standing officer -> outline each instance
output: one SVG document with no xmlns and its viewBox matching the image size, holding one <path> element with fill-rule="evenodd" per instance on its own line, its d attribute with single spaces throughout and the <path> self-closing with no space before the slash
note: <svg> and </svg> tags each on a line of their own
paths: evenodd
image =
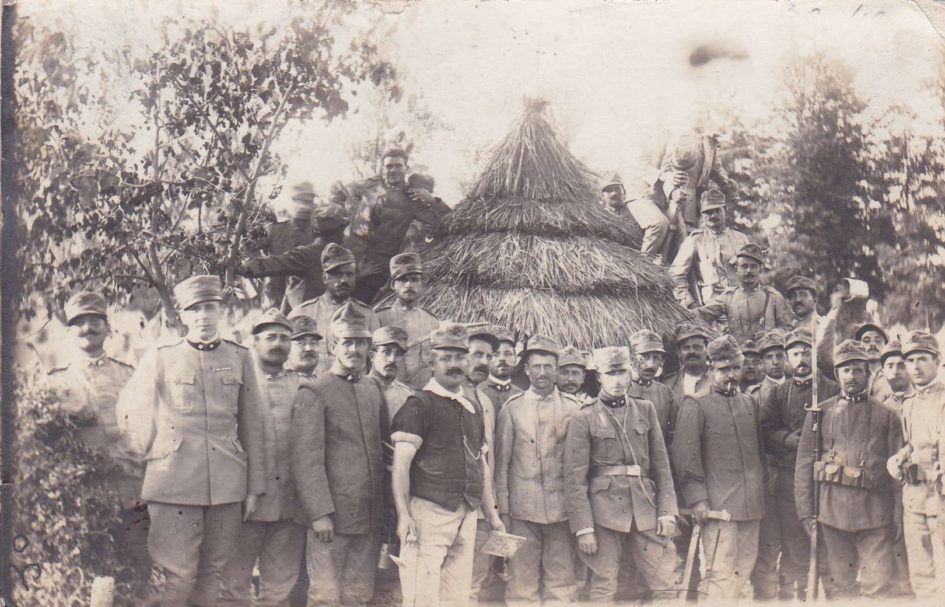
<svg viewBox="0 0 945 607">
<path fill-rule="evenodd" d="M 428 381 L 431 375 L 428 362 L 429 348 L 427 339 L 430 333 L 439 326 L 439 320 L 432 314 L 418 305 L 418 301 L 427 288 L 422 277 L 424 272 L 420 256 L 416 253 L 408 252 L 391 257 L 389 268 L 391 277 L 390 284 L 396 298 L 388 303 L 378 305 L 374 309 L 381 326 L 395 325 L 404 329 L 407 335 L 407 351 L 398 371 L 398 379 L 412 388 L 419 389 Z"/>
<path fill-rule="evenodd" d="M 564 445 L 569 420 L 580 408 L 580 402 L 571 395 L 559 393 L 555 384 L 560 347 L 553 340 L 532 335 L 523 354 L 526 372 L 531 382 L 529 390 L 510 398 L 499 413 L 496 434 L 495 463 L 496 494 L 499 512 L 508 531 L 529 539 L 510 560 L 510 577 L 505 596 L 507 602 L 548 600 L 570 602 L 576 598 L 573 544 L 567 521 L 564 480 Z"/>
<path fill-rule="evenodd" d="M 711 380 L 708 369 L 706 353 L 706 348 L 709 341 L 709 334 L 706 329 L 697 325 L 685 324 L 678 327 L 675 336 L 675 346 L 677 359 L 682 366 L 679 371 L 666 377 L 663 383 L 673 391 L 674 401 L 679 407 L 686 396 L 697 397 L 709 393 L 711 389 Z"/>
<path fill-rule="evenodd" d="M 612 602 L 617 589 L 621 554 L 627 549 L 655 598 L 673 597 L 675 550 L 671 538 L 675 534 L 677 507 L 669 460 L 655 407 L 649 402 L 628 396 L 630 357 L 628 348 L 612 347 L 594 350 L 593 365 L 599 376 L 602 392 L 593 404 L 585 406 L 572 417 L 566 438 L 564 461 L 567 512 L 571 531 L 575 533 L 580 555 L 591 571 L 590 601 Z"/>
<path fill-rule="evenodd" d="M 291 335 L 290 369 L 304 377 L 315 378 L 319 360 L 319 347 L 323 337 L 319 332 L 316 321 L 309 316 L 302 314 L 295 314 L 288 318 L 293 327 L 293 331 Z"/>
<path fill-rule="evenodd" d="M 888 462 L 887 469 L 893 477 L 902 481 L 903 521 L 911 584 L 916 597 L 923 600 L 940 597 L 945 589 L 945 538 L 940 531 L 942 523 L 942 455 L 945 451 L 945 388 L 939 376 L 941 361 L 939 345 L 935 337 L 929 333 L 916 331 L 908 335 L 902 346 L 902 353 L 913 388 L 903 400 L 901 410 L 905 447 Z"/>
<path fill-rule="evenodd" d="M 511 377 L 516 365 L 515 341 L 511 331 L 501 327 L 493 327 L 492 331 L 496 338 L 496 348 L 493 356 L 489 364 L 489 376 L 478 386 L 492 401 L 494 413 L 498 415 L 505 403 L 512 397 L 524 393 L 522 389 L 512 383 Z"/>
<path fill-rule="evenodd" d="M 795 504 L 794 487 L 794 474 L 801 431 L 808 408 L 812 406 L 812 384 L 814 377 L 812 366 L 812 335 L 806 327 L 795 329 L 785 337 L 787 363 L 793 370 L 793 377 L 773 389 L 762 402 L 762 429 L 768 461 L 769 486 L 773 488 L 762 530 L 758 561 L 753 576 L 757 598 L 773 598 L 777 595 L 785 598 L 806 597 L 807 570 L 810 553 L 809 539 L 800 524 Z M 839 388 L 835 382 L 818 373 L 818 400 L 825 400 L 838 394 Z M 777 531 L 765 533 L 765 525 L 773 518 Z M 777 564 L 780 550 L 780 574 Z"/>
<path fill-rule="evenodd" d="M 840 394 L 821 403 L 820 430 L 824 456 L 819 462 L 814 460 L 815 436 L 810 412 L 806 417 L 797 451 L 795 475 L 795 493 L 798 518 L 809 534 L 819 523 L 825 549 L 827 578 L 823 581 L 828 598 L 851 598 L 859 596 L 879 596 L 887 594 L 893 568 L 892 545 L 901 528 L 901 514 L 899 489 L 886 471 L 886 461 L 902 447 L 901 425 L 894 414 L 868 395 L 869 368 L 867 351 L 858 341 L 846 340 L 836 347 L 833 360 L 841 390 Z M 814 504 L 814 483 L 820 483 L 819 504 Z"/>
<path fill-rule="evenodd" d="M 307 315 L 315 319 L 318 333 L 327 335 L 335 312 L 349 302 L 367 319 L 367 327 L 368 333 L 380 327 L 374 311 L 362 302 L 351 297 L 356 275 L 356 264 L 354 255 L 348 250 L 331 242 L 322 250 L 321 261 L 326 291 L 318 297 L 302 303 L 293 310 L 293 312 Z M 320 372 L 327 371 L 332 365 L 334 361 L 329 345 L 330 340 L 326 339 L 321 342 L 322 349 L 319 354 L 320 363 L 316 369 Z"/>
<path fill-rule="evenodd" d="M 687 397 L 682 404 L 672 448 L 673 461 L 684 503 L 692 508 L 695 521 L 703 526 L 703 552 L 707 560 L 708 594 L 713 600 L 738 598 L 742 586 L 751 574 L 758 550 L 759 524 L 765 509 L 765 476 L 758 406 L 754 398 L 738 391 L 743 357 L 731 335 L 713 339 L 707 347 L 713 392 L 697 398 Z M 727 511 L 732 519 L 726 521 L 707 519 L 710 510 Z"/>
<path fill-rule="evenodd" d="M 575 396 L 583 404 L 593 403 L 595 399 L 586 393 L 582 388 L 585 382 L 587 366 L 586 354 L 573 346 L 564 346 L 560 352 L 557 378 L 556 383 L 560 392 Z"/>
<path fill-rule="evenodd" d="M 330 327 L 334 356 L 329 372 L 312 384 L 302 384 L 294 401 L 290 447 L 292 468 L 300 503 L 296 520 L 308 526 L 306 561 L 310 580 L 309 605 L 363 604 L 371 600 L 374 589 L 374 576 L 380 545 L 378 534 L 383 510 L 382 409 L 385 405 L 378 382 L 364 379 L 371 343 L 368 317 L 351 301 L 337 310 Z"/>
<path fill-rule="evenodd" d="M 729 332 L 734 335 L 740 343 L 752 337 L 756 332 L 776 328 L 786 332 L 792 329 L 794 316 L 784 297 L 772 287 L 760 284 L 760 273 L 765 260 L 760 246 L 749 242 L 740 248 L 736 257 L 738 286 L 727 290 L 717 295 L 714 300 L 699 308 L 700 314 L 708 320 L 726 319 Z"/>
<path fill-rule="evenodd" d="M 120 504 L 121 529 L 116 534 L 127 547 L 135 559 L 135 566 L 146 572 L 148 567 L 147 542 L 148 519 L 146 511 L 140 502 L 143 468 L 128 439 L 119 431 L 115 410 L 119 392 L 132 375 L 134 368 L 107 355 L 103 347 L 110 331 L 106 300 L 99 293 L 84 291 L 72 296 L 64 306 L 65 319 L 73 344 L 71 361 L 48 372 L 48 382 L 61 401 L 63 410 L 77 426 L 80 438 L 87 447 L 104 451 L 121 471 L 111 476 Z"/>
<path fill-rule="evenodd" d="M 289 434 L 292 423 L 292 405 L 303 376 L 283 369 L 289 353 L 292 325 L 277 309 L 271 309 L 262 315 L 252 327 L 254 353 L 261 377 L 261 387 L 266 397 L 263 413 L 266 436 L 268 483 L 266 494 L 259 498 L 256 509 L 243 524 L 235 550 L 223 572 L 222 580 L 221 603 L 227 605 L 282 605 L 290 593 L 299 575 L 305 543 L 305 528 L 294 521 L 297 504 L 294 483 L 291 476 L 289 450 Z M 258 558 L 259 573 L 258 597 L 253 598 L 252 576 Z"/>
<path fill-rule="evenodd" d="M 742 246 L 749 243 L 748 236 L 726 226 L 726 204 L 724 195 L 716 189 L 709 189 L 702 195 L 701 212 L 704 227 L 692 230 L 684 239 L 672 262 L 669 272 L 675 283 L 674 295 L 680 304 L 688 308 L 695 308 L 708 303 L 729 288 L 737 286 L 736 268 L 732 261 Z"/>
<path fill-rule="evenodd" d="M 166 579 L 161 606 L 217 605 L 222 571 L 237 545 L 242 518 L 254 513 L 259 496 L 266 492 L 265 433 L 261 414 L 263 401 L 249 349 L 219 336 L 218 327 L 223 314 L 221 281 L 218 276 L 200 275 L 183 280 L 173 289 L 181 320 L 188 329 L 187 337 L 147 353 L 120 397 L 116 413 L 119 426 L 128 434 L 139 451 L 145 453 L 146 467 L 141 496 L 148 504 L 150 519 L 149 550 L 153 562 L 163 570 Z"/>
<path fill-rule="evenodd" d="M 665 350 L 660 336 L 653 331 L 641 330 L 630 336 L 631 364 L 631 382 L 627 392 L 633 398 L 650 401 L 655 406 L 665 444 L 669 447 L 678 411 L 673 392 L 670 388 L 655 379 L 664 362 Z"/>
</svg>

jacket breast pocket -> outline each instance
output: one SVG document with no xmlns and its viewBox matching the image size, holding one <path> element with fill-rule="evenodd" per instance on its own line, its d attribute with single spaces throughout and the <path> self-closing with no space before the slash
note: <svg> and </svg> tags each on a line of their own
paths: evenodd
<svg viewBox="0 0 945 607">
<path fill-rule="evenodd" d="M 196 383 L 196 376 L 192 374 L 181 374 L 170 378 L 173 406 L 177 411 L 192 411 L 197 398 Z"/>
<path fill-rule="evenodd" d="M 622 452 L 615 429 L 605 426 L 593 426 L 590 431 L 593 443 L 592 454 L 592 458 L 602 462 L 616 462 L 622 460 Z"/>
<path fill-rule="evenodd" d="M 237 413 L 239 397 L 239 393 L 243 383 L 241 378 L 231 373 L 222 373 L 220 376 L 220 384 L 219 389 L 221 390 L 222 400 L 231 411 L 235 414 Z"/>
</svg>

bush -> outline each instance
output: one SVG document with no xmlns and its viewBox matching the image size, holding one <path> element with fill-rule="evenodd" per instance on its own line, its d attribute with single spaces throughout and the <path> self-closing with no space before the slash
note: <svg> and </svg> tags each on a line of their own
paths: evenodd
<svg viewBox="0 0 945 607">
<path fill-rule="evenodd" d="M 58 399 L 37 373 L 18 370 L 15 377 L 16 431 L 14 443 L 13 562 L 13 597 L 18 605 L 81 606 L 89 604 L 92 580 L 97 576 L 112 576 L 116 579 L 115 605 L 136 605 L 146 586 L 148 571 L 136 571 L 133 567 L 134 559 L 116 539 L 122 524 L 120 498 L 107 479 L 120 470 L 105 452 L 88 448 L 81 440 L 74 420 L 61 409 Z"/>
</svg>

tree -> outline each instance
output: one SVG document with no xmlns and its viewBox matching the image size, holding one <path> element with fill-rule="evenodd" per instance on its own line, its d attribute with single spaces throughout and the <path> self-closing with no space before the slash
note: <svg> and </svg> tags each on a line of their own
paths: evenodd
<svg viewBox="0 0 945 607">
<path fill-rule="evenodd" d="M 113 49 L 106 54 L 76 44 L 70 35 L 23 20 L 17 25 L 18 59 L 16 78 L 18 145 L 21 154 L 40 161 L 18 163 L 17 183 L 21 196 L 22 233 L 32 246 L 20 248 L 18 261 L 23 270 L 20 308 L 27 313 L 31 307 L 30 295 L 40 293 L 50 309 L 78 286 L 99 288 L 111 296 L 126 297 L 135 287 L 148 286 L 157 290 L 165 313 L 176 319 L 169 289 L 179 280 L 197 271 L 223 275 L 229 284 L 244 236 L 263 226 L 266 197 L 259 185 L 284 173 L 285 165 L 270 149 L 288 125 L 312 119 L 330 120 L 347 112 L 351 96 L 366 88 L 378 87 L 397 97 L 393 66 L 380 58 L 376 47 L 356 38 L 345 49 L 337 34 L 349 35 L 359 16 L 352 2 L 325 2 L 317 9 L 296 2 L 251 25 L 225 27 L 216 19 L 170 17 L 160 22 L 158 50 L 142 56 L 139 46 Z"/>
</svg>

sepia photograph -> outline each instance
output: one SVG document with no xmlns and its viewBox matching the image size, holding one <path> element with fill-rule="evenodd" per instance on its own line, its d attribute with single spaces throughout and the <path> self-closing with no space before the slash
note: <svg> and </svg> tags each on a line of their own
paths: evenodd
<svg viewBox="0 0 945 607">
<path fill-rule="evenodd" d="M 0 322 L 0 607 L 470 606 L 602 604 L 943 605 L 945 586 L 945 1 L 923 0 L 6 0 L 2 4 Z"/>
</svg>

